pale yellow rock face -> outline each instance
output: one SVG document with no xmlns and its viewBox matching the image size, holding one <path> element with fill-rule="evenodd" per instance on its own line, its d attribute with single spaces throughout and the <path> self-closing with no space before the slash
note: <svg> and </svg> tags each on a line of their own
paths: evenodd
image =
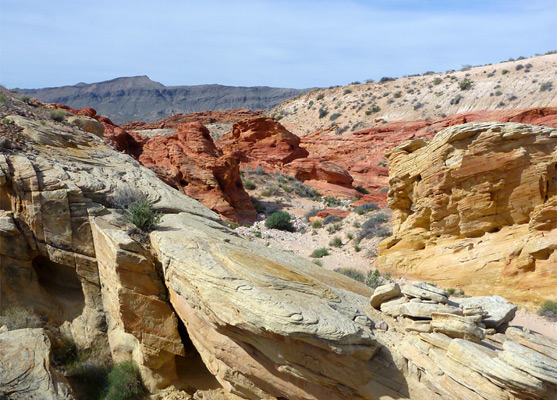
<svg viewBox="0 0 557 400">
<path fill-rule="evenodd" d="M 380 243 L 377 264 L 379 268 L 411 275 L 426 281 L 436 281 L 443 287 L 463 288 L 469 294 L 500 294 L 514 302 L 533 305 L 554 297 L 557 282 L 557 130 L 545 127 L 510 123 L 473 123 L 447 128 L 435 136 L 430 142 L 412 146 L 412 142 L 393 149 L 389 155 L 390 181 L 389 204 L 393 211 L 393 236 Z"/>
</svg>

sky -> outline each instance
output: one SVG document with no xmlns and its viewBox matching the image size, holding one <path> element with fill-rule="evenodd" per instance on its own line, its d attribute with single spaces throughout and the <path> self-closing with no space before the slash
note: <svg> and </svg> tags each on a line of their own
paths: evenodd
<svg viewBox="0 0 557 400">
<path fill-rule="evenodd" d="M 106 0 L 90 1 L 0 0 L 0 84 L 10 88 L 37 88 L 98 82 L 124 76 L 145 75 L 165 85 L 221 84 L 239 86 L 267 86 L 301 88 L 344 85 L 354 81 L 377 80 L 384 76 L 395 77 L 431 71 L 439 72 L 459 68 L 466 64 L 475 65 L 494 63 L 521 56 L 527 57 L 557 49 L 557 0 L 386 0 L 368 1 L 298 0 L 250 1 Z"/>
</svg>

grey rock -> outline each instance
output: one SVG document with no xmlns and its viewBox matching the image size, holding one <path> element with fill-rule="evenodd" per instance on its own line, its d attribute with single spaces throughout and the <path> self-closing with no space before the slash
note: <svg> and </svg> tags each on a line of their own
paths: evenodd
<svg viewBox="0 0 557 400">
<path fill-rule="evenodd" d="M 517 306 L 500 296 L 495 295 L 493 296 L 483 296 L 467 298 L 463 298 L 456 300 L 463 308 L 477 307 L 478 306 L 489 314 L 483 318 L 482 321 L 488 328 L 497 328 L 513 319 L 517 310 Z"/>
<path fill-rule="evenodd" d="M 434 286 L 422 283 L 419 283 L 419 286 L 415 285 L 407 285 L 402 288 L 402 293 L 407 296 L 412 298 L 416 298 L 426 300 L 432 300 L 439 303 L 446 303 L 448 299 L 447 296 L 440 294 L 438 289 Z M 429 289 L 436 289 L 434 291 Z"/>
</svg>

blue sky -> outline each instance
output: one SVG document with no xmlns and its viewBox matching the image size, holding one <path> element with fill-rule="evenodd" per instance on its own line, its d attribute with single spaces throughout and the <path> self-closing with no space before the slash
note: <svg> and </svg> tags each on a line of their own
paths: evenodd
<svg viewBox="0 0 557 400">
<path fill-rule="evenodd" d="M 113 1 L 86 2 L 71 0 L 0 0 L 0 84 L 8 87 L 32 88 L 96 82 L 122 76 L 146 75 L 166 85 L 184 85 L 214 83 L 243 86 L 263 85 L 296 88 L 345 84 L 353 81 L 459 68 L 464 64 L 485 64 L 557 49 L 557 0 L 474 0 L 434 1 L 386 0 L 372 1 L 286 0 L 264 1 Z"/>
</svg>

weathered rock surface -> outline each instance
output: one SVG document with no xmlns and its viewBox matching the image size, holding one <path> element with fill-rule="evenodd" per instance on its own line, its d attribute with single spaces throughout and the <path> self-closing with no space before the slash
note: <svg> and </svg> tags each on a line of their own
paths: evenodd
<svg viewBox="0 0 557 400">
<path fill-rule="evenodd" d="M 200 201 L 209 208 L 230 220 L 238 222 L 247 222 L 255 220 L 256 213 L 247 193 L 244 189 L 241 181 L 238 164 L 235 158 L 224 155 L 216 148 L 208 130 L 201 123 L 189 123 L 180 126 L 174 135 L 167 137 L 156 137 L 149 140 L 144 144 L 138 159 L 143 165 L 152 169 L 160 176 L 162 180 L 177 188 L 187 195 Z"/>
<path fill-rule="evenodd" d="M 402 145 L 392 150 L 389 157 L 390 173 L 389 205 L 393 210 L 393 236 L 380 243 L 377 265 L 382 269 L 412 274 L 422 280 L 437 280 L 444 287 L 460 287 L 472 294 L 502 294 L 514 302 L 537 304 L 554 296 L 554 289 L 557 285 L 557 173 L 555 167 L 557 152 L 557 129 L 521 124 L 477 123 L 450 127 L 439 133 L 430 142 L 420 141 Z"/>
<path fill-rule="evenodd" d="M 370 305 L 375 308 L 378 308 L 382 303 L 395 297 L 400 296 L 401 292 L 399 285 L 395 283 L 388 283 L 390 284 L 383 285 L 376 288 L 370 300 Z"/>
<path fill-rule="evenodd" d="M 463 298 L 455 299 L 455 301 L 465 309 L 471 309 L 479 307 L 488 314 L 482 318 L 482 322 L 489 328 L 496 328 L 503 324 L 510 322 L 514 317 L 518 307 L 501 296 L 477 296 L 472 298 Z"/>
<path fill-rule="evenodd" d="M 69 325 L 71 334 L 83 344 L 98 336 L 107 337 L 114 359 L 135 358 L 150 389 L 163 387 L 177 377 L 175 358 L 183 354 L 178 318 L 186 325 L 182 335 L 189 337 L 205 364 L 228 392 L 245 398 L 332 399 L 432 399 L 552 398 L 556 386 L 542 374 L 552 362 L 540 356 L 516 367 L 505 362 L 499 343 L 511 340 L 555 360 L 551 354 L 557 347 L 548 339 L 520 331 L 498 336 L 496 341 L 476 344 L 437 333 L 404 333 L 404 324 L 369 306 L 372 290 L 340 274 L 320 268 L 308 260 L 242 239 L 222 224 L 218 215 L 160 181 L 155 174 L 126 155 L 113 150 L 94 135 L 59 124 L 50 123 L 44 127 L 31 117 L 8 117 L 22 129 L 19 134 L 26 148 L 0 149 L 0 278 L 2 301 L 30 305 L 44 311 L 56 325 Z M 133 187 L 144 194 L 165 217 L 147 239 L 136 236 L 113 206 L 114 197 L 123 188 Z M 437 309 L 450 306 L 403 298 L 400 307 L 433 306 Z M 375 322 L 385 321 L 389 330 L 374 329 Z M 509 347 L 509 351 L 521 355 L 525 350 Z M 389 300 L 380 307 L 399 300 Z"/>
<path fill-rule="evenodd" d="M 65 378 L 54 370 L 50 363 L 50 342 L 43 329 L 20 329 L 0 333 L 0 398 L 14 400 L 27 400 L 31 399 L 52 400 L 73 400 L 74 398 Z"/>
</svg>

